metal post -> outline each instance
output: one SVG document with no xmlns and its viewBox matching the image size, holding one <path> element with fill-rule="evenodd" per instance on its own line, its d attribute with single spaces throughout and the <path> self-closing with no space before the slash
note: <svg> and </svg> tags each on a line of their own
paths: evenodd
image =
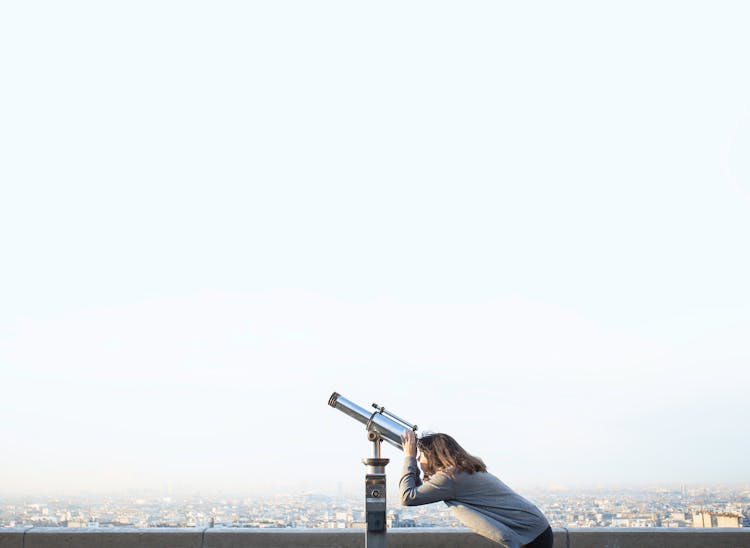
<svg viewBox="0 0 750 548">
<path fill-rule="evenodd" d="M 367 439 L 373 443 L 373 453 L 371 458 L 361 460 L 367 466 L 367 472 L 365 480 L 365 500 L 366 534 L 365 548 L 387 548 L 386 534 L 387 530 L 386 517 L 386 480 L 385 467 L 390 459 L 381 458 L 381 437 L 377 432 L 369 431 Z"/>
</svg>

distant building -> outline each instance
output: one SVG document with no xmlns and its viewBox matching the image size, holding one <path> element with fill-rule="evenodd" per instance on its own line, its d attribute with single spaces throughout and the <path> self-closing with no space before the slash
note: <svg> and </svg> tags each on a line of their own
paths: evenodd
<svg viewBox="0 0 750 548">
<path fill-rule="evenodd" d="M 736 514 L 728 513 L 720 513 L 716 515 L 716 527 L 738 528 L 741 527 L 741 516 Z"/>
<path fill-rule="evenodd" d="M 400 513 L 393 510 L 389 510 L 386 521 L 388 528 L 396 528 L 400 527 Z"/>
<path fill-rule="evenodd" d="M 708 528 L 715 527 L 714 521 L 714 514 L 707 510 L 698 510 L 693 512 L 693 527 L 698 528 Z"/>
</svg>

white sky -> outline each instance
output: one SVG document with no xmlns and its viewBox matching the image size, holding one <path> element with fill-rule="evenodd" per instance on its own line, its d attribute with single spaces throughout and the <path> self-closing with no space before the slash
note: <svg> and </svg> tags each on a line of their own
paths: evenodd
<svg viewBox="0 0 750 548">
<path fill-rule="evenodd" d="M 747 481 L 750 312 L 750 73 L 747 69 L 749 8 L 746 2 L 513 3 L 491 2 L 92 2 L 4 2 L 0 8 L 0 251 L 0 493 L 174 486 L 244 492 L 360 489 L 368 447 L 362 426 L 326 405 L 333 390 L 366 407 L 374 400 L 428 430 L 449 432 L 513 486 Z M 400 454 L 388 447 L 390 481 L 399 474 Z"/>
</svg>

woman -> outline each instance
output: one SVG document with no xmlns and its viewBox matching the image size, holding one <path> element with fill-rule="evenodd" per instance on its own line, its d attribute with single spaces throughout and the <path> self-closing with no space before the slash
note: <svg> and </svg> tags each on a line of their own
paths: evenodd
<svg viewBox="0 0 750 548">
<path fill-rule="evenodd" d="M 493 475 L 488 473 L 482 460 L 469 454 L 450 436 L 441 433 L 423 436 L 418 441 L 413 431 L 407 430 L 401 436 L 405 459 L 399 486 L 402 505 L 413 506 L 442 501 L 451 508 L 458 519 L 475 532 L 509 548 L 553 548 L 552 531 L 546 518 L 536 506 L 516 493 Z M 417 461 L 424 473 L 424 482 L 420 480 Z"/>
</svg>

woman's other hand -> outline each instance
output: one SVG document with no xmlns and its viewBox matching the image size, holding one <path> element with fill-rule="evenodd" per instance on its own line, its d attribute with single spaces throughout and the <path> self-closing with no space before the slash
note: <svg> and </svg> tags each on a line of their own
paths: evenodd
<svg viewBox="0 0 750 548">
<path fill-rule="evenodd" d="M 406 456 L 415 457 L 416 459 L 417 451 L 417 440 L 414 431 L 409 429 L 404 431 L 401 435 L 401 438 L 403 450 Z"/>
</svg>

